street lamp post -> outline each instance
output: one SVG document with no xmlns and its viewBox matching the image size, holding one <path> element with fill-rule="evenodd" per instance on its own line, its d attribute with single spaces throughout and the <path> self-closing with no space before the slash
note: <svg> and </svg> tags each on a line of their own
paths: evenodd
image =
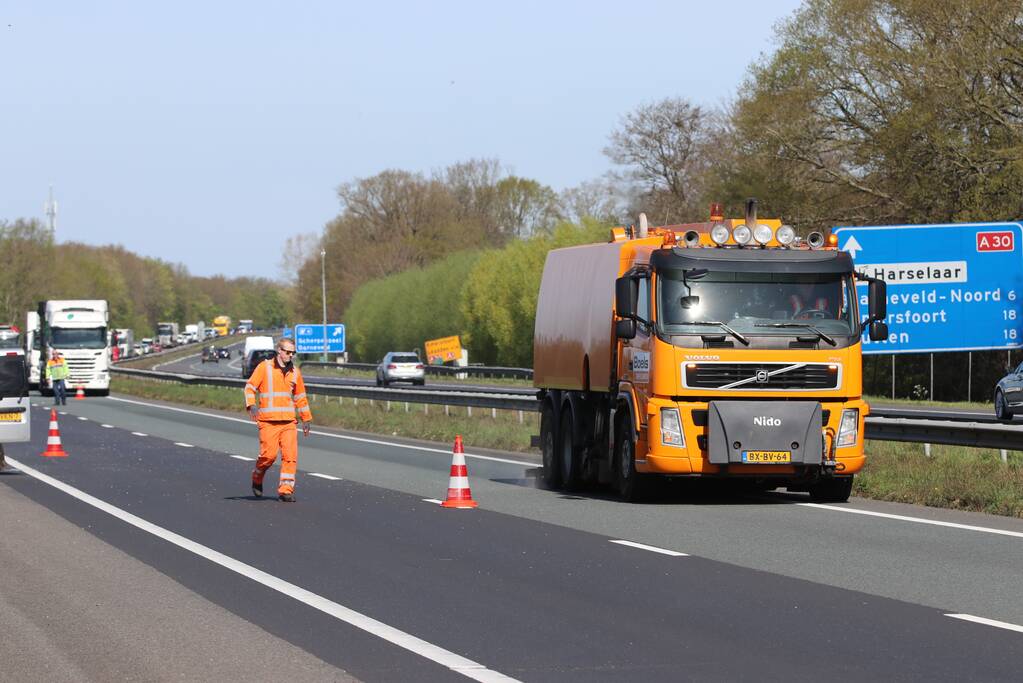
<svg viewBox="0 0 1023 683">
<path fill-rule="evenodd" d="M 323 354 L 322 358 L 323 362 L 327 362 L 327 324 L 325 274 L 325 249 L 321 248 L 320 257 L 321 255 L 321 277 L 322 299 L 323 321 Z"/>
</svg>

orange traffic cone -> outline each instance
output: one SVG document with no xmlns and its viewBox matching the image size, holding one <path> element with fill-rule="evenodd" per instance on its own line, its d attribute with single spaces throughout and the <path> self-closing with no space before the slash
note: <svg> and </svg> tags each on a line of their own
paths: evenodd
<svg viewBox="0 0 1023 683">
<path fill-rule="evenodd" d="M 77 388 L 75 399 L 78 400 L 84 400 L 85 398 L 84 387 L 80 383 Z"/>
<path fill-rule="evenodd" d="M 455 441 L 453 451 L 453 458 L 451 466 L 447 499 L 442 503 L 442 507 L 457 508 L 475 508 L 478 504 L 472 498 L 468 480 L 461 435 L 458 435 Z"/>
<path fill-rule="evenodd" d="M 68 455 L 62 447 L 56 413 L 55 409 L 51 409 L 48 438 L 46 450 L 39 455 L 49 457 L 67 457 Z"/>
</svg>

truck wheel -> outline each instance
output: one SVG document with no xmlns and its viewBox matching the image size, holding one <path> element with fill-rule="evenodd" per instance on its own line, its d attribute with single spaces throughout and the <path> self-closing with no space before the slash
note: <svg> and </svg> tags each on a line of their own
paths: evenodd
<svg viewBox="0 0 1023 683">
<path fill-rule="evenodd" d="M 851 493 L 854 477 L 852 476 L 824 479 L 808 487 L 811 499 L 815 502 L 847 502 Z"/>
<path fill-rule="evenodd" d="M 616 432 L 616 440 L 614 456 L 614 480 L 619 495 L 625 502 L 639 502 L 644 499 L 649 487 L 647 477 L 637 472 L 635 468 L 635 440 L 632 435 L 632 430 L 626 425 L 619 423 Z"/>
<path fill-rule="evenodd" d="M 565 489 L 576 490 L 580 488 L 582 479 L 582 452 L 576 430 L 571 409 L 566 407 L 561 419 L 559 458 L 562 484 Z"/>
<path fill-rule="evenodd" d="M 541 412 L 540 441 L 542 460 L 542 475 L 545 486 L 550 489 L 558 489 L 561 485 L 561 473 L 560 460 L 557 453 L 557 436 L 554 428 L 553 415 L 553 408 L 549 402 L 545 402 Z"/>
</svg>

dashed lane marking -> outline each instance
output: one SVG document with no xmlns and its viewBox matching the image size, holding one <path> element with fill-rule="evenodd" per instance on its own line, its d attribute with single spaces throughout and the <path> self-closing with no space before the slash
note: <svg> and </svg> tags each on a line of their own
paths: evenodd
<svg viewBox="0 0 1023 683">
<path fill-rule="evenodd" d="M 412 445 L 325 432 L 314 430 L 310 433 L 320 436 L 354 441 L 378 445 L 446 454 L 450 456 L 451 450 Z M 253 424 L 252 420 L 214 414 L 198 411 L 110 396 L 108 400 L 116 401 L 189 414 L 248 424 Z M 533 467 L 537 463 L 496 457 L 473 454 L 466 452 L 464 457 L 529 467 Z"/>
<path fill-rule="evenodd" d="M 194 554 L 335 618 L 469 678 L 484 683 L 517 683 L 514 679 L 474 661 L 421 639 L 275 576 L 150 522 L 12 459 L 7 459 L 10 463 L 25 473 L 133 526 L 147 532 Z"/>
<path fill-rule="evenodd" d="M 77 419 L 81 421 L 88 421 L 88 418 L 82 416 L 78 416 Z"/>
<path fill-rule="evenodd" d="M 193 448 L 194 446 L 190 444 L 181 442 L 174 442 L 174 445 L 187 448 Z"/>
<path fill-rule="evenodd" d="M 1014 531 L 934 520 L 906 516 L 832 505 L 813 503 L 797 503 L 802 506 L 877 517 L 896 520 L 979 532 L 1023 538 L 1023 532 Z"/>
<path fill-rule="evenodd" d="M 610 540 L 611 543 L 622 545 L 661 554 L 677 557 L 683 557 L 688 556 L 688 554 L 666 549 L 634 542 L 625 540 Z"/>
<path fill-rule="evenodd" d="M 340 481 L 341 479 L 340 477 L 324 474 L 312 472 L 307 474 L 310 476 L 321 478 L 334 481 Z"/>
<path fill-rule="evenodd" d="M 423 502 L 427 502 L 432 503 L 437 505 L 441 505 L 442 501 L 438 499 L 434 499 L 426 498 L 428 499 L 423 499 L 422 498 Z"/>
<path fill-rule="evenodd" d="M 140 432 L 132 432 L 131 434 L 136 436 L 143 437 L 147 437 L 148 435 L 144 433 Z"/>
<path fill-rule="evenodd" d="M 945 616 L 953 618 L 990 626 L 1012 631 L 1023 633 L 1023 626 L 1019 625 L 967 614 L 945 614 Z"/>
<path fill-rule="evenodd" d="M 110 429 L 113 428 L 113 425 L 107 424 L 101 424 L 101 427 Z"/>
<path fill-rule="evenodd" d="M 245 461 L 253 461 L 257 460 L 255 458 L 239 455 L 230 455 L 231 458 L 233 458 Z"/>
</svg>

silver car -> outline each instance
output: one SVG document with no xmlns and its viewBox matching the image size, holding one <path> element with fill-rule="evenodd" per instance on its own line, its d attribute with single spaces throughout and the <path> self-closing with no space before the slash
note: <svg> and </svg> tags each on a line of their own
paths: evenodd
<svg viewBox="0 0 1023 683">
<path fill-rule="evenodd" d="M 422 386 L 425 381 L 425 366 L 416 354 L 408 352 L 388 352 L 376 368 L 376 386 L 386 386 L 390 383 L 397 381 L 409 382 Z"/>
</svg>

